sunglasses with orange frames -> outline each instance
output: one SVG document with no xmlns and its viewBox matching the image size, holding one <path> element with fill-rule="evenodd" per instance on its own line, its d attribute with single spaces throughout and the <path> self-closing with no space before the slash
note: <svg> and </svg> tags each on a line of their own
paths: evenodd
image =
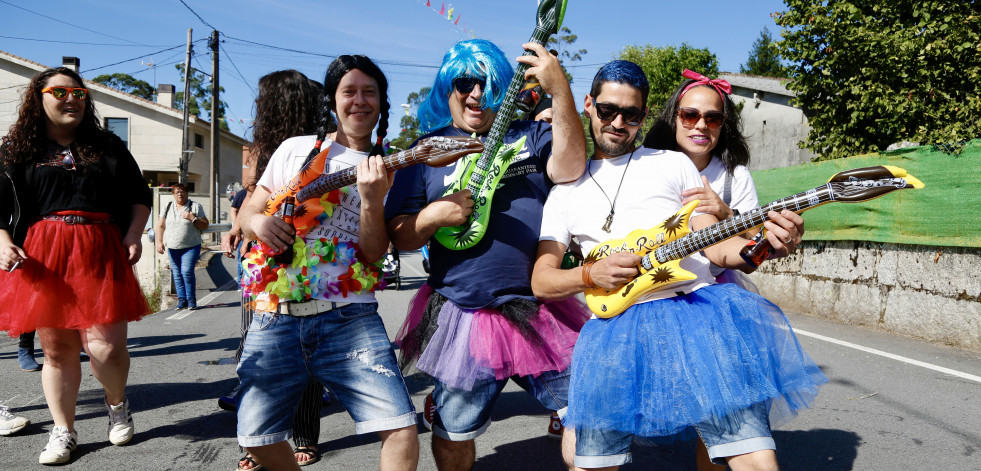
<svg viewBox="0 0 981 471">
<path fill-rule="evenodd" d="M 76 100 L 86 100 L 88 90 L 84 88 L 56 87 L 48 87 L 41 90 L 41 93 L 50 93 L 56 100 L 65 100 L 70 93 Z"/>
</svg>

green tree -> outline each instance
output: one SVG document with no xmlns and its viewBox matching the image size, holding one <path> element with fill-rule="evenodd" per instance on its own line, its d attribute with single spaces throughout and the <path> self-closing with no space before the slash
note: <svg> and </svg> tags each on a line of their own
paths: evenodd
<svg viewBox="0 0 981 471">
<path fill-rule="evenodd" d="M 423 87 L 417 92 L 413 92 L 409 94 L 406 101 L 407 107 L 404 105 L 401 107 L 405 110 L 405 114 L 400 121 L 400 132 L 398 136 L 390 141 L 391 147 L 401 150 L 407 149 L 415 140 L 419 138 L 422 134 L 419 128 L 419 121 L 415 114 L 418 106 L 428 97 L 431 87 Z"/>
<path fill-rule="evenodd" d="M 745 65 L 740 65 L 740 73 L 760 76 L 786 78 L 787 76 L 787 70 L 781 62 L 781 58 L 777 44 L 773 39 L 767 27 L 764 26 L 759 38 L 753 44 L 749 56 Z"/>
<path fill-rule="evenodd" d="M 646 103 L 650 110 L 645 124 L 644 131 L 661 110 L 663 105 L 674 92 L 682 81 L 686 80 L 681 74 L 686 68 L 715 79 L 719 73 L 718 58 L 707 49 L 696 49 L 685 43 L 678 47 L 671 46 L 657 47 L 649 44 L 645 46 L 627 46 L 618 54 L 618 59 L 628 60 L 639 65 L 645 73 L 650 83 L 651 89 Z"/>
<path fill-rule="evenodd" d="M 112 74 L 105 74 L 95 77 L 92 81 L 151 101 L 154 99 L 155 90 L 154 87 L 145 81 L 135 78 L 128 74 L 122 73 L 116 73 Z"/>
<path fill-rule="evenodd" d="M 201 116 L 203 111 L 210 121 L 212 90 L 211 80 L 198 70 L 192 68 L 192 72 L 190 80 L 190 94 L 188 104 L 189 113 L 196 116 Z M 220 128 L 227 131 L 229 128 L 225 116 L 225 111 L 228 105 L 224 100 L 220 98 L 222 93 L 224 93 L 224 88 L 219 86 L 218 121 Z M 175 108 L 179 110 L 183 110 L 183 102 L 184 92 L 180 91 L 175 94 Z M 184 81 L 184 64 L 178 63 L 175 67 L 179 72 L 182 84 Z"/>
<path fill-rule="evenodd" d="M 554 50 L 558 53 L 556 55 L 562 64 L 568 80 L 572 84 L 573 78 L 566 67 L 567 62 L 568 64 L 581 61 L 584 55 L 589 52 L 585 49 L 580 49 L 576 50 L 573 45 L 577 40 L 577 35 L 573 34 L 568 27 L 563 26 L 557 34 L 549 37 L 546 44 L 546 48 Z"/>
<path fill-rule="evenodd" d="M 902 0 L 883 2 L 864 0 L 832 0 L 821 2 L 806 0 L 785 0 L 788 9 L 774 15 L 777 24 L 783 27 L 780 54 L 792 63 L 789 88 L 796 92 L 796 102 L 808 116 L 811 132 L 801 144 L 826 159 L 882 150 L 892 143 L 905 140 L 927 144 L 952 142 L 981 136 L 981 73 L 981 5 L 974 1 Z"/>
</svg>

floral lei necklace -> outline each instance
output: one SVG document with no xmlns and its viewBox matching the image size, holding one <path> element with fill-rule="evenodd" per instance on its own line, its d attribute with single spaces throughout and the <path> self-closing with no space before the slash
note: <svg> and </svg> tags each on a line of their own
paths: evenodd
<svg viewBox="0 0 981 471">
<path fill-rule="evenodd" d="M 274 259 L 275 252 L 264 243 L 256 244 L 248 253 L 242 263 L 243 269 L 242 284 L 243 292 L 254 300 L 262 293 L 268 293 L 268 302 L 256 301 L 256 309 L 270 310 L 281 301 L 303 302 L 323 293 L 347 297 L 348 293 L 363 294 L 384 288 L 381 261 L 371 264 L 363 263 L 357 243 L 350 241 L 339 241 L 337 237 L 323 238 L 307 243 L 304 238 L 311 230 L 330 218 L 341 201 L 342 194 L 350 193 L 349 186 L 328 192 L 319 198 L 297 203 L 294 213 L 294 225 L 296 232 L 293 244 L 294 256 L 291 264 L 277 264 Z M 263 214 L 273 215 L 278 212 L 286 196 L 295 195 L 297 191 L 323 173 L 328 151 L 323 150 L 283 187 L 269 197 Z M 337 276 L 324 272 L 327 266 L 348 266 L 347 272 Z"/>
</svg>

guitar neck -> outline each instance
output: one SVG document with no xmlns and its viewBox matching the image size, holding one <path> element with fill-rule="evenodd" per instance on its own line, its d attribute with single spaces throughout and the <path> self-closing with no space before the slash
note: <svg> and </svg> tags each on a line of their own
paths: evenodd
<svg viewBox="0 0 981 471">
<path fill-rule="evenodd" d="M 302 202 L 312 198 L 317 198 L 331 191 L 357 183 L 357 171 L 355 166 L 346 169 L 321 176 L 299 191 L 297 195 L 297 201 Z M 383 157 L 385 169 L 390 172 L 427 161 L 431 155 L 429 149 L 413 148 Z"/>
<path fill-rule="evenodd" d="M 781 211 L 785 209 L 799 213 L 836 200 L 830 183 L 792 196 L 778 200 L 740 215 L 717 223 L 694 232 L 658 247 L 653 254 L 659 263 L 665 263 L 669 261 L 683 258 L 739 234 L 763 225 L 769 219 L 767 215 L 770 211 Z"/>
<path fill-rule="evenodd" d="M 498 151 L 502 145 L 504 137 L 515 116 L 517 95 L 523 87 L 525 82 L 524 75 L 528 68 L 527 64 L 519 63 L 511 80 L 505 96 L 489 133 L 484 143 L 484 150 L 475 164 L 475 168 L 468 183 L 467 187 L 473 194 L 477 194 Z M 529 41 L 544 46 L 551 33 L 537 25 Z M 522 56 L 534 55 L 532 51 L 525 50 Z"/>
</svg>

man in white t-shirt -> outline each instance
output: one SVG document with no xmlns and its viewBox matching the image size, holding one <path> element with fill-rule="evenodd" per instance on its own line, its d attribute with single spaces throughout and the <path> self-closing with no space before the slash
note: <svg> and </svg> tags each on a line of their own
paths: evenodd
<svg viewBox="0 0 981 471">
<path fill-rule="evenodd" d="M 668 436 L 695 427 L 706 441 L 711 457 L 736 469 L 754 469 L 762 463 L 777 465 L 764 410 L 753 401 L 729 403 L 716 397 L 703 396 L 699 377 L 689 384 L 688 374 L 705 377 L 710 385 L 725 383 L 699 369 L 686 367 L 705 358 L 689 358 L 691 343 L 708 358 L 714 358 L 715 348 L 725 348 L 745 337 L 743 319 L 753 316 L 733 311 L 740 309 L 760 314 L 751 307 L 766 301 L 746 298 L 753 295 L 730 285 L 716 285 L 709 273 L 710 263 L 751 272 L 754 268 L 739 255 L 747 240 L 734 237 L 683 259 L 681 267 L 697 275 L 696 279 L 672 286 L 670 290 L 647 293 L 617 318 L 589 320 L 583 328 L 574 352 L 567 424 L 576 430 L 576 467 L 612 469 L 630 461 L 629 447 L 633 436 Z M 648 81 L 639 66 L 627 61 L 614 61 L 601 68 L 584 103 L 596 151 L 579 181 L 553 187 L 544 209 L 538 254 L 532 277 L 532 287 L 539 300 L 555 300 L 573 296 L 590 288 L 616 289 L 637 277 L 640 256 L 627 252 L 615 253 L 573 269 L 561 270 L 562 257 L 573 236 L 577 238 L 586 254 L 602 242 L 625 237 L 630 231 L 654 227 L 681 209 L 684 190 L 702 185 L 698 171 L 687 156 L 678 152 L 638 148 L 636 138 L 647 112 Z M 778 257 L 787 255 L 800 242 L 804 220 L 793 212 L 770 213 L 766 234 Z M 719 221 L 710 213 L 695 212 L 689 221 L 694 231 Z M 732 328 L 722 333 L 685 323 L 716 319 Z M 786 321 L 765 322 L 768 335 L 786 335 Z M 704 403 L 731 416 L 727 423 L 696 407 Z M 737 308 L 722 305 L 727 298 L 752 300 Z M 674 316 L 671 310 L 677 304 L 696 314 Z M 785 343 L 805 356 L 790 333 Z M 770 364 L 753 365 L 751 373 L 771 368 Z M 689 410 L 681 406 L 687 398 L 696 404 Z M 720 363 L 721 377 L 733 371 Z M 718 423 L 739 424 L 735 432 Z M 718 336 L 714 346 L 711 337 L 701 338 L 705 332 Z M 749 384 L 754 393 L 765 385 Z M 704 301 L 694 293 L 712 294 Z M 800 375 L 817 371 L 816 366 Z"/>
<path fill-rule="evenodd" d="M 328 135 L 324 127 L 314 136 L 298 136 L 285 141 L 275 150 L 249 202 L 242 208 L 240 224 L 244 235 L 262 242 L 243 261 L 243 292 L 252 296 L 256 307 L 237 370 L 241 383 L 238 408 L 238 440 L 264 469 L 300 469 L 287 442 L 292 432 L 292 417 L 306 384 L 313 378 L 328 386 L 354 419 L 356 434 L 377 433 L 381 439 L 380 470 L 415 470 L 418 460 L 416 415 L 373 295 L 381 279 L 380 261 L 389 246 L 383 215 L 385 195 L 392 183 L 380 155 L 380 144 L 372 147 L 371 134 L 377 122 L 379 127 L 379 144 L 386 131 L 388 113 L 387 80 L 379 68 L 365 56 L 342 55 L 329 66 L 325 80 L 325 118 L 332 111 L 337 117 L 337 131 Z M 319 176 L 357 167 L 357 185 L 336 189 L 316 198 L 296 202 L 291 226 L 279 215 L 269 215 L 279 197 Z M 290 261 L 275 258 L 289 247 L 294 251 Z"/>
</svg>

